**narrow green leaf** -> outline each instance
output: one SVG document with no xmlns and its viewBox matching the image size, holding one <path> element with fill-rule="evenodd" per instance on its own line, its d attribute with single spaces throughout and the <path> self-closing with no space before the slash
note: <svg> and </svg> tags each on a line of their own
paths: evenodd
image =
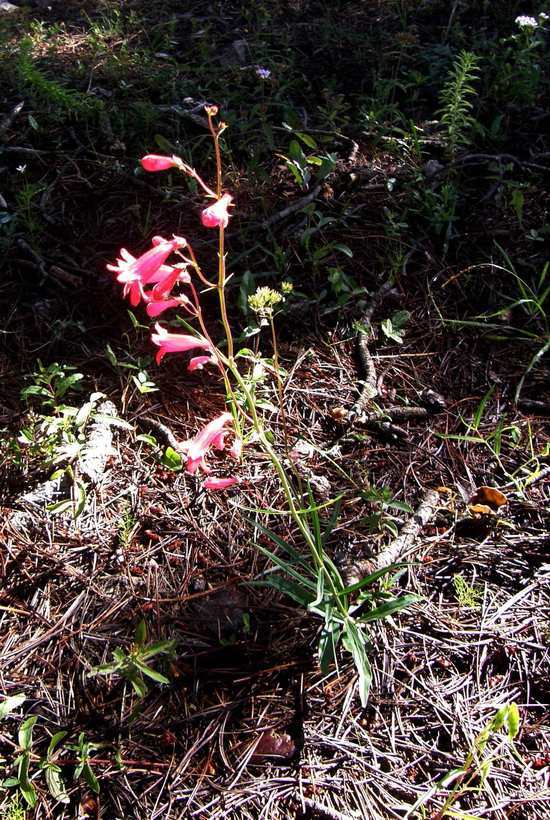
<svg viewBox="0 0 550 820">
<path fill-rule="evenodd" d="M 137 695 L 141 698 L 143 698 L 147 695 L 148 691 L 147 685 L 145 683 L 136 673 L 127 672 L 126 674 L 131 684 Z"/>
<path fill-rule="evenodd" d="M 142 673 L 153 680 L 159 683 L 169 685 L 171 682 L 166 676 L 153 669 L 140 660 L 136 658 L 134 662 L 135 664 Z"/>
<path fill-rule="evenodd" d="M 53 798 L 64 804 L 68 804 L 71 801 L 67 792 L 58 767 L 47 766 L 45 770 L 45 777 L 48 788 Z"/>
<path fill-rule="evenodd" d="M 257 581 L 253 581 L 250 585 L 266 586 L 270 587 L 282 593 L 287 595 L 306 609 L 311 602 L 313 597 L 310 591 L 301 584 L 293 582 L 284 578 L 280 575 L 274 573 L 267 576 L 265 580 Z"/>
<path fill-rule="evenodd" d="M 73 518 L 76 520 L 83 511 L 87 500 L 87 492 L 86 485 L 82 481 L 78 480 L 75 483 L 73 491 L 75 504 L 73 512 Z"/>
<path fill-rule="evenodd" d="M 144 619 L 141 619 L 137 626 L 134 639 L 136 644 L 144 644 L 147 638 L 147 629 L 146 624 Z"/>
<path fill-rule="evenodd" d="M 348 619 L 344 625 L 342 638 L 345 646 L 352 655 L 359 677 L 359 692 L 361 703 L 364 708 L 367 704 L 372 678 L 372 670 L 367 655 L 366 637 L 353 621 Z"/>
<path fill-rule="evenodd" d="M 11 712 L 16 709 L 23 704 L 27 697 L 22 693 L 18 693 L 18 694 L 11 696 L 6 697 L 0 704 L 0 719 L 4 718 Z"/>
<path fill-rule="evenodd" d="M 166 640 L 158 641 L 141 650 L 139 656 L 142 661 L 147 660 L 159 654 L 170 654 L 174 652 L 177 642 L 171 638 Z"/>
<path fill-rule="evenodd" d="M 509 739 L 512 740 L 516 737 L 519 731 L 520 721 L 520 715 L 518 707 L 516 703 L 511 703 L 508 707 L 507 715 L 506 719 Z"/>
<path fill-rule="evenodd" d="M 70 499 L 66 499 L 61 501 L 50 504 L 46 506 L 47 511 L 54 514 L 59 514 L 73 510 L 73 501 Z"/>
<path fill-rule="evenodd" d="M 300 555 L 291 545 L 286 542 L 275 533 L 262 525 L 257 521 L 246 516 L 245 519 L 253 526 L 258 529 L 294 559 L 305 570 L 313 577 L 316 578 L 316 573 L 304 556 Z M 259 549 L 263 550 L 265 554 L 273 555 L 269 551 L 257 544 Z M 284 563 L 283 568 L 287 565 Z"/>
<path fill-rule="evenodd" d="M 32 745 L 32 736 L 33 728 L 38 719 L 38 716 L 32 716 L 24 721 L 19 728 L 18 737 L 18 743 L 21 748 L 26 751 L 29 751 Z"/>
<path fill-rule="evenodd" d="M 386 618 L 412 604 L 421 600 L 420 596 L 413 594 L 409 594 L 401 597 L 388 601 L 365 614 L 357 618 L 358 622 L 367 623 Z"/>
<path fill-rule="evenodd" d="M 82 770 L 82 774 L 85 781 L 95 794 L 99 794 L 100 788 L 98 780 L 96 776 L 89 765 L 86 761 L 83 766 Z"/>
<path fill-rule="evenodd" d="M 317 143 L 313 137 L 301 131 L 294 132 L 298 138 L 306 145 L 313 150 L 317 150 Z"/>
<path fill-rule="evenodd" d="M 396 563 L 377 570 L 364 578 L 360 581 L 346 588 L 337 594 L 341 595 L 345 594 L 349 595 L 367 586 L 370 586 L 384 576 L 397 569 L 408 566 L 405 564 L 400 564 Z"/>
<path fill-rule="evenodd" d="M 67 731 L 60 730 L 52 736 L 48 747 L 47 754 L 48 761 L 53 754 L 56 748 L 59 744 L 67 735 Z"/>
<path fill-rule="evenodd" d="M 320 671 L 324 674 L 328 673 L 332 664 L 336 662 L 336 649 L 342 633 L 342 626 L 334 621 L 329 613 L 326 617 L 326 621 L 321 633 L 318 650 L 319 656 Z"/>
<path fill-rule="evenodd" d="M 280 558 L 264 547 L 260 545 L 256 545 L 256 548 L 263 554 L 300 584 L 309 589 L 316 595 L 316 584 L 308 578 L 301 574 L 289 563 Z"/>
<path fill-rule="evenodd" d="M 35 807 L 37 800 L 37 796 L 34 787 L 28 778 L 28 774 L 30 761 L 30 755 L 29 751 L 25 751 L 22 755 L 19 756 L 18 775 L 18 784 L 20 792 L 31 809 Z M 35 720 L 38 718 L 32 718 L 28 720 Z M 29 724 L 29 721 L 24 722 Z M 19 737 L 21 740 L 21 733 Z M 32 726 L 30 728 L 32 732 Z"/>
</svg>

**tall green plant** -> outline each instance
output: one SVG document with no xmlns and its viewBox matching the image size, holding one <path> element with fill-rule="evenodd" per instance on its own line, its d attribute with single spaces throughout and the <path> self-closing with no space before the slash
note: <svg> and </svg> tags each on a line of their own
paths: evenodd
<svg viewBox="0 0 550 820">
<path fill-rule="evenodd" d="M 474 82 L 478 79 L 479 59 L 473 52 L 462 51 L 455 60 L 440 94 L 441 109 L 440 110 L 441 122 L 445 127 L 447 134 L 447 147 L 449 155 L 453 158 L 458 148 L 470 143 L 470 133 L 476 121 L 473 115 L 473 101 L 478 93 L 474 86 Z"/>
</svg>

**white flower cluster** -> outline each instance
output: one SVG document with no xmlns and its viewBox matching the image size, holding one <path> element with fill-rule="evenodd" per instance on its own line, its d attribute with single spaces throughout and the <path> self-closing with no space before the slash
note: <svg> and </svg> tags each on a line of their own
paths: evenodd
<svg viewBox="0 0 550 820">
<path fill-rule="evenodd" d="M 515 23 L 521 28 L 534 28 L 538 27 L 538 21 L 533 17 L 525 15 L 521 15 L 516 18 Z"/>
</svg>

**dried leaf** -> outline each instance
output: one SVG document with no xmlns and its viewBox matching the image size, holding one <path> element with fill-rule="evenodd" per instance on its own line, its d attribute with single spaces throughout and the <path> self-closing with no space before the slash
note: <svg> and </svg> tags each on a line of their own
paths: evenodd
<svg viewBox="0 0 550 820">
<path fill-rule="evenodd" d="M 475 492 L 469 500 L 469 504 L 478 505 L 485 505 L 490 507 L 494 511 L 498 510 L 498 508 L 507 504 L 507 497 L 497 489 L 487 486 L 480 486 Z"/>
<path fill-rule="evenodd" d="M 468 508 L 471 514 L 475 516 L 484 515 L 494 515 L 494 510 L 490 507 L 486 505 L 482 504 L 469 504 Z"/>
<path fill-rule="evenodd" d="M 287 734 L 278 734 L 269 730 L 263 734 L 260 739 L 251 760 L 264 757 L 279 757 L 289 760 L 295 753 L 296 749 L 295 744 L 291 737 Z"/>
</svg>

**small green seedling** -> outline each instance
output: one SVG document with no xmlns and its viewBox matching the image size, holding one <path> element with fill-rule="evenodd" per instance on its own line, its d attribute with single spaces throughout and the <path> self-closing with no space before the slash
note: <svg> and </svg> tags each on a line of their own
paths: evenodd
<svg viewBox="0 0 550 820">
<path fill-rule="evenodd" d="M 113 651 L 113 662 L 100 665 L 89 672 L 88 676 L 117 674 L 129 681 L 137 695 L 142 699 L 149 692 L 145 677 L 162 684 L 169 684 L 170 680 L 164 675 L 148 665 L 148 661 L 159 655 L 172 655 L 175 647 L 175 640 L 166 640 L 147 645 L 147 630 L 145 622 L 141 620 L 137 627 L 133 644 L 128 653 L 119 647 Z"/>
</svg>

